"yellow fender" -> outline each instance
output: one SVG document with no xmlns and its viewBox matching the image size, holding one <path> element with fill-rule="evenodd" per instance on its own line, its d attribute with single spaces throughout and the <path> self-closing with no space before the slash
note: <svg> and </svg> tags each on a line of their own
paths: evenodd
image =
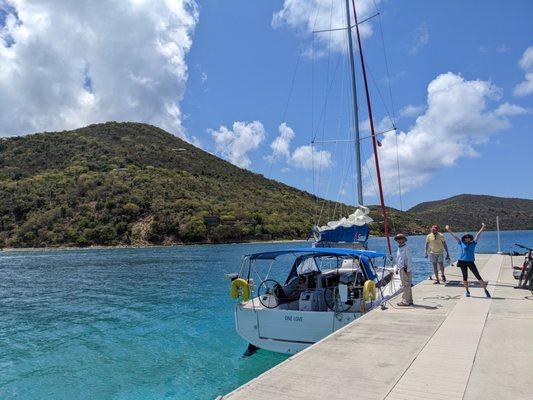
<svg viewBox="0 0 533 400">
<path fill-rule="evenodd" d="M 376 289 L 375 282 L 371 280 L 367 280 L 364 284 L 363 289 L 363 299 L 366 301 L 371 300 L 375 300 L 376 298 Z"/>
<path fill-rule="evenodd" d="M 239 297 L 239 296 L 242 297 L 243 302 L 244 301 L 248 301 L 250 298 L 250 287 L 249 283 L 245 280 L 241 278 L 237 278 L 231 282 L 230 293 L 231 297 L 235 299 Z"/>
</svg>

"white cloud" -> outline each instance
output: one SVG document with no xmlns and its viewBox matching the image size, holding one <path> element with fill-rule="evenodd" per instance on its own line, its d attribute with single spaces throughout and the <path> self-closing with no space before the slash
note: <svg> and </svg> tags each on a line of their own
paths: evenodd
<svg viewBox="0 0 533 400">
<path fill-rule="evenodd" d="M 519 64 L 522 69 L 527 70 L 531 70 L 533 67 L 533 46 L 529 46 L 524 52 L 522 57 L 519 61 Z"/>
<path fill-rule="evenodd" d="M 423 22 L 416 30 L 415 35 L 415 42 L 409 50 L 409 55 L 416 55 L 420 49 L 426 46 L 429 41 L 429 31 L 427 23 Z"/>
<path fill-rule="evenodd" d="M 296 167 L 310 170 L 314 168 L 321 169 L 328 168 L 332 165 L 331 154 L 329 151 L 323 150 L 319 150 L 313 149 L 312 145 L 306 145 L 296 148 L 292 155 L 288 163 Z"/>
<path fill-rule="evenodd" d="M 313 31 L 342 28 L 346 27 L 346 10 L 344 1 L 318 0 L 285 0 L 282 9 L 276 12 L 273 17 L 272 26 L 276 28 L 284 26 L 294 29 L 303 34 L 308 36 L 313 35 Z M 332 32 L 316 33 L 316 39 L 320 46 L 318 53 L 325 49 L 344 52 L 346 49 L 346 39 L 347 35 L 345 29 Z M 376 10 L 374 3 L 378 4 L 381 0 L 357 0 L 356 5 L 359 22 L 374 14 Z M 360 25 L 359 29 L 362 37 L 368 37 L 372 35 L 372 24 L 370 21 Z M 352 25 L 354 20 L 352 11 Z M 311 54 L 310 49 L 306 53 Z"/>
<path fill-rule="evenodd" d="M 401 132 L 396 136 L 394 132 L 385 133 L 379 153 L 385 191 L 392 194 L 398 192 L 397 175 L 397 140 L 402 192 L 406 192 L 427 182 L 434 173 L 443 168 L 454 165 L 460 157 L 473 157 L 478 155 L 475 146 L 487 141 L 492 133 L 510 127 L 510 121 L 504 116 L 516 114 L 518 110 L 513 105 L 503 104 L 495 110 L 490 110 L 488 102 L 498 98 L 500 90 L 489 82 L 478 80 L 465 80 L 462 76 L 449 72 L 438 76 L 428 85 L 427 108 L 424 114 L 418 117 L 413 127 L 408 132 Z M 367 166 L 374 172 L 374 159 L 367 159 Z M 367 183 L 366 188 L 370 190 L 371 184 Z"/>
<path fill-rule="evenodd" d="M 513 116 L 517 115 L 526 114 L 528 113 L 528 110 L 520 106 L 513 104 L 507 103 L 507 102 L 502 104 L 495 110 L 495 114 L 499 116 Z"/>
<path fill-rule="evenodd" d="M 529 46 L 524 52 L 522 57 L 519 61 L 519 65 L 525 72 L 525 80 L 517 85 L 514 89 L 514 96 L 525 96 L 533 93 L 533 46 Z"/>
<path fill-rule="evenodd" d="M 221 155 L 232 163 L 242 168 L 250 168 L 251 161 L 247 154 L 253 150 L 257 149 L 264 140 L 266 136 L 266 132 L 260 121 L 254 121 L 250 123 L 237 121 L 233 123 L 232 131 L 223 126 L 221 126 L 218 131 L 208 130 L 212 135 L 215 141 L 216 149 Z"/>
<path fill-rule="evenodd" d="M 183 136 L 182 115 L 179 104 L 184 92 L 187 79 L 185 56 L 191 47 L 193 32 L 199 18 L 195 0 L 114 1 L 96 2 L 89 0 L 42 0 L 38 1 L 8 0 L 9 6 L 6 24 L 0 35 L 0 135 L 16 135 L 38 131 L 70 129 L 93 123 L 111 120 L 149 122 Z"/>
<path fill-rule="evenodd" d="M 424 105 L 408 105 L 406 106 L 400 110 L 400 113 L 399 113 L 401 117 L 414 117 L 420 115 L 425 110 L 426 106 Z"/>
<path fill-rule="evenodd" d="M 279 132 L 279 136 L 272 142 L 270 146 L 272 150 L 271 156 L 266 157 L 271 163 L 277 160 L 281 157 L 288 159 L 290 158 L 290 144 L 292 140 L 295 136 L 293 129 L 288 126 L 284 121 L 278 128 Z"/>
<path fill-rule="evenodd" d="M 317 150 L 310 145 L 306 145 L 298 147 L 291 153 L 291 143 L 295 136 L 294 130 L 284 122 L 278 127 L 279 135 L 270 145 L 272 151 L 271 155 L 264 158 L 271 162 L 274 162 L 282 158 L 291 166 L 304 169 L 323 168 L 329 168 L 332 164 L 332 156 L 330 152 L 326 150 Z"/>
</svg>

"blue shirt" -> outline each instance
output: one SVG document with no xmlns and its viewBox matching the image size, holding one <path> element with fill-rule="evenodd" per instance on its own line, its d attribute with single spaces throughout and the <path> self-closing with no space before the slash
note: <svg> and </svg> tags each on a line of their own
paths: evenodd
<svg viewBox="0 0 533 400">
<path fill-rule="evenodd" d="M 459 260 L 466 261 L 475 261 L 475 249 L 477 244 L 476 240 L 469 243 L 466 243 L 460 240 L 459 244 L 461 248 L 461 255 L 459 259 Z"/>
</svg>

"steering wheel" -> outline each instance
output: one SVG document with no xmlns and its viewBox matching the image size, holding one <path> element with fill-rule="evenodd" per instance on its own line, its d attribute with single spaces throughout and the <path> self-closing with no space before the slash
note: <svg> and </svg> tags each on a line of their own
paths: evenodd
<svg viewBox="0 0 533 400">
<path fill-rule="evenodd" d="M 258 295 L 260 303 L 265 307 L 271 309 L 276 308 L 279 304 L 280 294 L 284 293 L 283 292 L 282 286 L 276 281 L 272 279 L 267 279 L 261 283 L 258 289 Z"/>
<path fill-rule="evenodd" d="M 333 311 L 338 312 L 345 312 L 349 310 L 352 304 L 347 303 L 342 301 L 339 294 L 338 285 L 333 287 L 329 287 L 324 290 L 324 296 L 325 302 L 328 308 Z"/>
</svg>

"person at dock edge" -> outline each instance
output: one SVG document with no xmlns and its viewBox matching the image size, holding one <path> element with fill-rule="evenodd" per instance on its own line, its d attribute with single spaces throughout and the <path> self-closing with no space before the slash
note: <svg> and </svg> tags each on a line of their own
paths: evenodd
<svg viewBox="0 0 533 400">
<path fill-rule="evenodd" d="M 456 265 L 461 268 L 463 279 L 463 284 L 466 291 L 466 297 L 470 297 L 469 287 L 468 286 L 468 268 L 474 274 L 480 285 L 484 290 L 486 297 L 490 298 L 491 296 L 486 287 L 486 283 L 482 278 L 475 263 L 475 249 L 480 236 L 485 227 L 484 222 L 476 234 L 475 238 L 470 234 L 465 234 L 459 239 L 451 230 L 450 226 L 447 224 L 445 228 L 458 243 L 461 248 L 461 255 Z"/>
<path fill-rule="evenodd" d="M 396 235 L 394 239 L 398 243 L 398 248 L 396 254 L 396 262 L 395 267 L 397 273 L 399 270 L 403 290 L 402 301 L 396 304 L 399 306 L 409 306 L 413 305 L 412 290 L 411 286 L 412 278 L 412 257 L 411 250 L 407 245 L 407 237 L 401 233 Z"/>
<path fill-rule="evenodd" d="M 441 272 L 442 281 L 446 283 L 446 278 L 444 272 L 444 251 L 446 251 L 446 261 L 450 260 L 449 252 L 445 238 L 443 234 L 439 232 L 438 224 L 431 227 L 431 232 L 426 236 L 425 257 L 430 259 L 431 263 L 432 263 L 435 276 L 435 284 L 440 284 L 438 272 Z"/>
</svg>

